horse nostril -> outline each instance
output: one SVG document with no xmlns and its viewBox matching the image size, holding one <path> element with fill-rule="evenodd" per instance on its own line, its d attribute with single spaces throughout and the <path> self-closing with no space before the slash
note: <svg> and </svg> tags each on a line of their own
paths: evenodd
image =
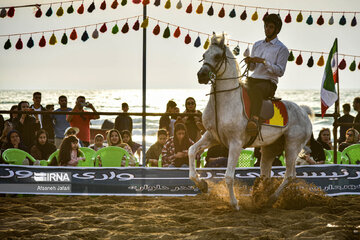
<svg viewBox="0 0 360 240">
<path fill-rule="evenodd" d="M 202 70 L 200 70 L 197 75 L 199 75 L 197 76 L 203 78 L 207 76 L 206 71 Z"/>
</svg>

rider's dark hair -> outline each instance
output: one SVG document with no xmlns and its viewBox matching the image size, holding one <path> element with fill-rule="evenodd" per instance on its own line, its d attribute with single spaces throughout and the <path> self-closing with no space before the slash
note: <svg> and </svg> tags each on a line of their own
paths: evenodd
<svg viewBox="0 0 360 240">
<path fill-rule="evenodd" d="M 263 20 L 265 24 L 270 22 L 274 24 L 276 28 L 277 34 L 281 31 L 282 25 L 282 21 L 279 15 L 280 14 L 270 14 L 265 17 L 264 18 Z"/>
</svg>

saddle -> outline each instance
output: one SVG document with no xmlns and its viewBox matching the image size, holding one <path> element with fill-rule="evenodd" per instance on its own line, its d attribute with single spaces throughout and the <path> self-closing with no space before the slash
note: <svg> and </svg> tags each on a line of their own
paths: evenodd
<svg viewBox="0 0 360 240">
<path fill-rule="evenodd" d="M 261 109 L 260 114 L 261 124 L 262 124 L 280 127 L 284 127 L 286 126 L 288 121 L 288 117 L 287 110 L 284 104 L 281 100 L 281 98 L 271 97 L 264 100 L 263 100 Z M 245 114 L 248 120 L 250 119 L 250 112 L 251 106 L 250 97 L 249 97 L 246 89 L 242 87 L 242 99 L 244 107 Z"/>
</svg>

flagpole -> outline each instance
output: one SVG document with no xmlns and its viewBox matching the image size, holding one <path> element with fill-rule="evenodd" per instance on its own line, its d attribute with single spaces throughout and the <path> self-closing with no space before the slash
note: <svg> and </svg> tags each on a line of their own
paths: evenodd
<svg viewBox="0 0 360 240">
<path fill-rule="evenodd" d="M 337 92 L 338 98 L 335 104 L 334 123 L 334 128 L 333 132 L 334 136 L 334 152 L 333 150 L 334 156 L 334 164 L 337 164 L 337 133 L 338 123 L 338 119 L 340 115 L 339 110 L 340 112 L 340 103 L 339 84 L 339 70 L 337 65 Z M 337 53 L 339 52 L 339 48 L 337 39 L 336 37 Z M 336 54 L 336 61 L 338 64 L 338 54 Z"/>
</svg>

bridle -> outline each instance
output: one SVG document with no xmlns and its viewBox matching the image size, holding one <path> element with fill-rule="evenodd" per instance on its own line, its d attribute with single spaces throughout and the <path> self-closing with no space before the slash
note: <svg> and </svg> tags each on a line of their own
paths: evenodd
<svg viewBox="0 0 360 240">
<path fill-rule="evenodd" d="M 247 77 L 248 73 L 248 65 L 246 68 L 244 72 L 245 73 L 241 75 L 236 77 L 222 78 L 221 77 L 226 71 L 228 63 L 228 59 L 237 59 L 226 55 L 226 45 L 220 46 L 216 44 L 213 44 L 216 46 L 222 49 L 222 56 L 219 62 L 214 66 L 207 62 L 204 62 L 203 66 L 204 65 L 205 65 L 209 67 L 211 71 L 209 73 L 210 84 L 211 84 L 214 90 L 208 94 L 206 94 L 206 96 L 214 94 L 215 108 L 215 116 L 216 130 L 219 140 L 219 142 L 223 145 L 221 141 L 220 136 L 218 131 L 217 102 L 217 94 L 220 93 L 233 91 L 238 89 L 241 88 L 241 84 L 239 83 L 237 87 L 229 89 L 216 91 L 216 81 L 231 80 L 236 79 L 240 79 L 244 76 L 245 76 Z M 218 74 L 219 71 L 224 64 L 225 64 L 224 71 L 220 74 Z M 204 60 L 204 58 L 200 61 L 200 62 Z M 244 59 L 240 62 L 240 63 L 244 61 Z"/>
</svg>

